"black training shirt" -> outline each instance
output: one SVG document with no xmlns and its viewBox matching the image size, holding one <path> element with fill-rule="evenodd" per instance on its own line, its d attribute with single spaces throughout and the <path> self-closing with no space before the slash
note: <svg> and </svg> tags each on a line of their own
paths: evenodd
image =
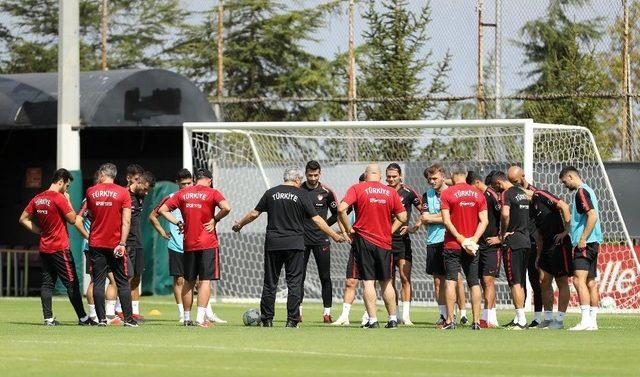
<svg viewBox="0 0 640 377">
<path fill-rule="evenodd" d="M 488 225 L 479 242 L 480 246 L 486 247 L 489 246 L 487 242 L 487 238 L 499 236 L 500 230 L 501 208 L 500 200 L 498 195 L 492 188 L 487 188 L 484 193 L 485 198 L 487 203 L 488 221 Z"/>
<path fill-rule="evenodd" d="M 397 191 L 400 197 L 407 214 L 408 221 L 411 217 L 412 207 L 416 207 L 418 209 L 422 210 L 422 198 L 414 189 L 407 185 L 402 184 L 398 191 Z M 404 239 L 409 238 L 408 232 L 403 235 L 400 234 L 400 229 L 392 235 L 392 239 L 396 241 Z"/>
<path fill-rule="evenodd" d="M 529 226 L 529 200 L 525 192 L 519 187 L 513 186 L 502 193 L 502 198 L 503 206 L 509 206 L 509 221 L 507 233 L 514 232 L 506 238 L 506 243 L 512 250 L 525 248 L 527 249 L 531 248 Z"/>
<path fill-rule="evenodd" d="M 318 215 L 322 218 L 326 220 L 329 227 L 337 222 L 337 199 L 332 190 L 320 183 L 316 188 L 309 188 L 306 181 L 301 185 L 301 189 L 307 192 L 312 203 Z M 305 246 L 325 245 L 330 243 L 329 237 L 317 227 L 317 225 L 309 218 L 304 218 L 304 230 Z M 331 212 L 331 216 L 327 218 L 329 210 Z"/>
<path fill-rule="evenodd" d="M 127 237 L 126 244 L 130 249 L 132 247 L 137 248 L 142 248 L 141 236 L 141 221 L 144 199 L 137 196 L 130 190 L 128 190 L 131 198 L 131 214 L 130 229 L 129 233 Z"/>
<path fill-rule="evenodd" d="M 564 223 L 561 214 L 558 210 L 557 205 L 560 199 L 545 190 L 539 190 L 534 193 L 531 202 L 531 210 L 536 227 L 542 238 L 543 242 L 543 250 L 548 250 L 555 244 L 554 235 L 564 232 Z"/>
</svg>

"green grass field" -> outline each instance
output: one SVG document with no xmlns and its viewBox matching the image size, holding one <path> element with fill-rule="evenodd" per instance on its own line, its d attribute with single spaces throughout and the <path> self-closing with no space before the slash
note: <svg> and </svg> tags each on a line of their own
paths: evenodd
<svg viewBox="0 0 640 377">
<path fill-rule="evenodd" d="M 277 307 L 275 328 L 243 327 L 240 313 L 256 304 L 222 304 L 214 310 L 230 323 L 209 329 L 180 327 L 177 323 L 175 305 L 170 297 L 144 297 L 141 305 L 145 314 L 152 309 L 160 309 L 162 316 L 148 317 L 148 321 L 138 329 L 118 327 L 92 328 L 76 326 L 70 304 L 61 297 L 54 300 L 54 312 L 63 325 L 54 329 L 42 326 L 39 299 L 0 299 L 0 376 L 181 376 L 337 376 L 346 375 L 415 376 L 640 376 L 640 315 L 599 315 L 600 331 L 572 333 L 568 331 L 534 330 L 521 331 L 487 330 L 477 332 L 461 327 L 454 331 L 437 331 L 431 323 L 437 315 L 433 309 L 415 308 L 413 312 L 414 328 L 402 327 L 395 331 L 383 329 L 363 330 L 354 323 L 348 328 L 335 328 L 321 323 L 321 306 L 305 305 L 305 321 L 300 329 L 285 329 L 282 321 L 285 311 L 283 306 Z M 352 320 L 356 322 L 362 312 L 362 306 L 356 305 L 352 310 Z M 507 311 L 500 313 L 500 320 L 506 322 L 513 313 Z M 570 315 L 565 323 L 571 326 L 577 322 L 576 315 Z"/>
</svg>

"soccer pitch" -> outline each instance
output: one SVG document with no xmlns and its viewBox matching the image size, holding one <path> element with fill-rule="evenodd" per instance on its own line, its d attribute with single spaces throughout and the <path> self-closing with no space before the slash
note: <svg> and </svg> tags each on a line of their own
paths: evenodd
<svg viewBox="0 0 640 377">
<path fill-rule="evenodd" d="M 176 309 L 171 297 L 143 297 L 141 304 L 144 313 L 157 308 L 163 315 L 148 318 L 140 328 L 109 327 L 105 328 L 76 326 L 70 304 L 65 298 L 59 297 L 54 300 L 54 313 L 63 326 L 52 328 L 42 326 L 40 303 L 38 298 L 19 299 L 0 298 L 0 376 L 165 376 L 188 375 L 259 376 L 339 376 L 361 375 L 384 376 L 632 376 L 640 376 L 640 324 L 640 315 L 599 315 L 600 330 L 596 332 L 577 332 L 545 330 L 512 331 L 500 330 L 471 331 L 467 326 L 451 331 L 435 330 L 432 322 L 436 317 L 436 310 L 416 307 L 411 314 L 416 325 L 410 328 L 363 330 L 356 325 L 362 312 L 362 304 L 352 308 L 352 325 L 348 328 L 327 326 L 320 322 L 322 310 L 320 305 L 305 304 L 305 322 L 297 329 L 284 329 L 284 305 L 277 305 L 275 328 L 244 327 L 241 320 L 243 311 L 257 304 L 220 304 L 215 307 L 216 314 L 230 322 L 210 329 L 180 327 L 176 320 Z M 507 322 L 512 315 L 512 311 L 501 311 L 499 315 L 500 322 Z M 564 324 L 570 326 L 578 322 L 577 315 L 569 315 Z M 334 311 L 339 311 L 339 305 L 334 305 Z"/>
</svg>

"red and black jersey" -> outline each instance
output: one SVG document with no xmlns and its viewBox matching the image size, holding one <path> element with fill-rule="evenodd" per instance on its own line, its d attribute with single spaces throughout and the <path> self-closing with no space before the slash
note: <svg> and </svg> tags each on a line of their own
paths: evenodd
<svg viewBox="0 0 640 377">
<path fill-rule="evenodd" d="M 93 248 L 115 248 L 120 242 L 122 226 L 122 214 L 124 209 L 131 208 L 131 199 L 127 189 L 113 183 L 102 183 L 91 187 L 86 191 L 87 208 L 91 214 L 92 218 L 91 228 L 89 240 L 89 246 Z"/>
<path fill-rule="evenodd" d="M 326 220 L 327 224 L 330 226 L 336 223 L 337 219 L 337 198 L 334 192 L 326 186 L 320 183 L 314 188 L 310 188 L 305 181 L 300 188 L 308 192 L 309 198 L 319 216 Z M 317 227 L 315 223 L 309 218 L 304 217 L 304 235 L 305 245 L 309 246 L 320 245 L 325 245 L 330 243 L 329 237 Z M 330 211 L 331 216 L 326 218 Z"/>
<path fill-rule="evenodd" d="M 491 188 L 489 187 L 485 190 L 484 195 L 487 205 L 487 209 L 488 225 L 479 242 L 480 246 L 488 246 L 487 242 L 487 238 L 499 236 L 500 232 L 501 207 L 501 201 L 499 195 Z"/>
<path fill-rule="evenodd" d="M 474 187 L 465 183 L 459 183 L 445 189 L 441 195 L 441 209 L 449 211 L 451 222 L 459 234 L 465 237 L 472 237 L 476 231 L 479 223 L 479 213 L 487 210 L 487 204 L 483 195 Z M 445 233 L 444 248 L 448 250 L 460 251 L 463 247 L 447 229 Z"/>
<path fill-rule="evenodd" d="M 412 211 L 413 206 L 420 211 L 422 211 L 422 197 L 411 187 L 405 184 L 401 184 L 397 191 L 400 197 L 404 207 L 407 213 L 407 220 L 409 221 Z M 400 240 L 409 237 L 408 233 L 401 235 L 399 230 L 393 234 L 393 240 Z"/>
<path fill-rule="evenodd" d="M 564 222 L 557 206 L 560 199 L 547 191 L 543 190 L 537 190 L 534 194 L 531 200 L 531 206 L 530 211 L 533 215 L 534 223 L 543 240 L 545 246 L 544 249 L 547 250 L 554 244 L 554 237 L 555 235 L 564 231 Z"/>
<path fill-rule="evenodd" d="M 576 208 L 577 212 L 581 214 L 585 214 L 595 207 L 594 206 L 590 195 L 588 191 L 583 188 L 579 188 L 576 193 Z"/>
<path fill-rule="evenodd" d="M 41 253 L 52 253 L 69 249 L 69 238 L 66 224 L 65 215 L 74 211 L 68 200 L 63 194 L 51 190 L 47 190 L 35 196 L 23 211 L 36 218 L 41 230 L 39 249 Z"/>
<path fill-rule="evenodd" d="M 126 241 L 127 247 L 142 248 L 141 235 L 141 220 L 144 202 L 144 198 L 138 196 L 130 190 L 128 190 L 130 195 L 132 204 L 131 209 L 131 216 L 130 229 L 129 234 Z"/>
<path fill-rule="evenodd" d="M 506 238 L 506 243 L 512 250 L 528 248 L 527 249 L 531 247 L 529 226 L 529 199 L 521 187 L 513 186 L 506 190 L 502 194 L 502 205 L 509 208 L 509 222 L 506 233 L 513 233 Z"/>
</svg>

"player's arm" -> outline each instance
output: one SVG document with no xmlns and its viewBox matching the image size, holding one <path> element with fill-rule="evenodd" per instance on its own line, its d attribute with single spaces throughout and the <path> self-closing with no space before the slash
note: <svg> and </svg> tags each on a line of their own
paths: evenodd
<svg viewBox="0 0 640 377">
<path fill-rule="evenodd" d="M 344 241 L 344 238 L 339 234 L 333 230 L 323 218 L 318 215 L 314 215 L 311 219 L 316 225 L 319 229 L 330 237 L 336 242 L 340 242 Z"/>
<path fill-rule="evenodd" d="M 416 221 L 408 230 L 409 233 L 413 233 L 417 232 L 420 227 L 423 225 L 422 216 L 418 216 L 417 220 Z"/>
<path fill-rule="evenodd" d="M 580 248 L 586 248 L 586 241 L 595 227 L 598 219 L 598 215 L 593 205 L 591 200 L 590 195 L 585 189 L 580 188 L 576 194 L 577 206 L 577 211 L 582 214 L 587 214 L 587 219 L 585 227 L 580 237 L 579 241 L 577 245 Z"/>
<path fill-rule="evenodd" d="M 539 261 L 542 250 L 543 245 L 543 241 L 542 236 L 538 230 L 536 230 L 534 237 L 535 237 L 536 243 L 536 255 L 535 265 L 539 270 Z"/>
<path fill-rule="evenodd" d="M 421 215 L 421 219 L 423 223 L 430 224 L 444 224 L 442 213 L 432 214 L 427 212 L 423 212 Z"/>
<path fill-rule="evenodd" d="M 399 230 L 407 221 L 408 216 L 406 210 L 399 213 L 395 214 L 394 220 L 391 231 L 392 234 Z"/>
<path fill-rule="evenodd" d="M 488 213 L 486 209 L 481 211 L 478 214 L 479 222 L 477 226 L 476 230 L 473 236 L 471 237 L 474 243 L 478 243 L 478 241 L 485 231 L 488 225 Z"/>
<path fill-rule="evenodd" d="M 233 232 L 240 232 L 241 229 L 246 225 L 252 222 L 258 218 L 260 215 L 262 213 L 255 209 L 253 209 L 247 213 L 243 218 L 238 221 L 236 221 L 232 228 Z"/>
<path fill-rule="evenodd" d="M 131 208 L 123 208 L 122 211 L 122 219 L 121 234 L 121 238 L 119 244 L 120 246 L 124 246 L 128 237 L 130 229 L 131 217 Z"/>
<path fill-rule="evenodd" d="M 568 204 L 562 200 L 559 200 L 556 204 L 556 208 L 561 214 L 564 224 L 564 232 L 555 235 L 554 239 L 556 243 L 560 243 L 564 237 L 565 237 L 569 234 L 571 226 L 571 219 L 570 208 Z"/>
<path fill-rule="evenodd" d="M 504 203 L 501 209 L 500 234 L 501 239 L 504 243 L 506 237 L 509 235 L 506 231 L 507 231 L 509 225 L 510 217 L 510 207 L 509 203 Z"/>
<path fill-rule="evenodd" d="M 39 227 L 33 221 L 32 216 L 31 214 L 26 212 L 27 211 L 23 211 L 19 219 L 19 223 L 28 230 L 33 233 L 39 235 L 41 234 L 41 231 Z"/>
<path fill-rule="evenodd" d="M 213 218 L 217 224 L 220 221 L 229 214 L 231 210 L 231 206 L 227 200 L 223 200 L 218 203 L 218 206 L 219 210 L 218 211 Z"/>
<path fill-rule="evenodd" d="M 159 213 L 155 210 L 151 211 L 151 212 L 149 216 L 149 220 L 154 229 L 156 230 L 161 237 L 168 240 L 170 237 L 167 233 L 165 229 L 162 227 L 158 218 Z"/>
<path fill-rule="evenodd" d="M 343 201 L 338 205 L 338 220 L 340 224 L 345 236 L 350 236 L 353 232 L 348 216 L 350 205 Z"/>
<path fill-rule="evenodd" d="M 89 238 L 89 234 L 86 230 L 83 225 L 83 217 L 79 215 L 76 215 L 76 213 L 72 211 L 66 214 L 65 215 L 65 219 L 68 223 L 73 224 L 75 229 L 79 232 L 84 239 L 88 239 Z"/>
<path fill-rule="evenodd" d="M 460 234 L 455 227 L 451 220 L 450 213 L 449 209 L 442 209 L 442 213 L 443 223 L 446 229 L 457 241 L 461 246 L 466 238 Z"/>
<path fill-rule="evenodd" d="M 171 210 L 167 204 L 165 202 L 158 210 L 159 214 L 161 215 L 171 223 L 178 226 L 182 229 L 181 223 L 171 212 Z"/>
</svg>

